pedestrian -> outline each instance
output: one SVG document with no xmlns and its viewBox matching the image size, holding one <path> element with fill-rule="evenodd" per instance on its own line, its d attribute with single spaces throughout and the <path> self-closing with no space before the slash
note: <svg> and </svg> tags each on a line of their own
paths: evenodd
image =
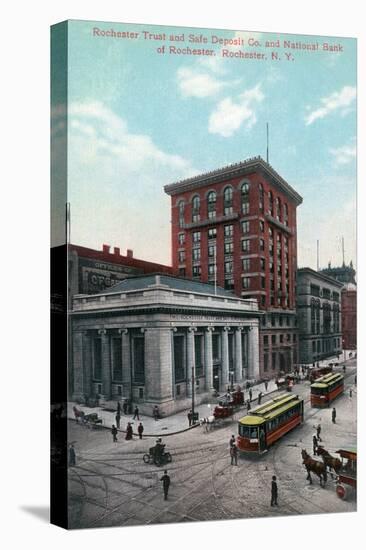
<svg viewBox="0 0 366 550">
<path fill-rule="evenodd" d="M 163 475 L 160 480 L 164 483 L 163 484 L 164 500 L 167 500 L 170 483 L 170 477 L 168 474 L 167 470 L 164 470 L 164 475 Z"/>
<path fill-rule="evenodd" d="M 238 453 L 237 448 L 235 444 L 233 444 L 230 449 L 231 463 L 231 465 L 237 465 L 237 455 Z"/>
<path fill-rule="evenodd" d="M 333 407 L 332 412 L 332 422 L 335 423 L 336 423 L 336 411 L 335 407 Z"/>
<path fill-rule="evenodd" d="M 123 403 L 123 412 L 126 416 L 128 407 L 127 399 L 125 399 Z"/>
<path fill-rule="evenodd" d="M 140 422 L 137 429 L 139 436 L 140 441 L 142 439 L 142 435 L 144 430 L 144 428 L 141 422 Z"/>
<path fill-rule="evenodd" d="M 113 438 L 113 442 L 117 442 L 118 441 L 117 438 L 117 433 L 118 433 L 117 429 L 115 425 L 112 425 L 111 433 L 112 433 Z"/>
<path fill-rule="evenodd" d="M 134 414 L 133 419 L 136 419 L 137 417 L 137 420 L 140 420 L 139 415 L 139 410 L 137 406 L 136 406 L 134 410 Z"/>
<path fill-rule="evenodd" d="M 321 432 L 321 427 L 320 423 L 319 423 L 316 428 L 316 435 L 318 440 L 321 441 L 322 441 L 320 434 Z"/>
<path fill-rule="evenodd" d="M 271 506 L 278 505 L 277 498 L 278 500 L 278 489 L 277 485 L 276 476 L 274 475 L 272 476 L 271 491 Z"/>
<path fill-rule="evenodd" d="M 357 384 L 357 375 L 355 375 L 354 382 L 356 386 Z"/>
<path fill-rule="evenodd" d="M 268 382 L 267 379 L 264 383 L 265 389 L 266 393 L 268 389 Z"/>
<path fill-rule="evenodd" d="M 119 401 L 117 403 L 117 414 L 121 415 L 121 405 Z"/>
<path fill-rule="evenodd" d="M 312 442 L 313 440 L 313 455 L 316 455 L 317 454 L 316 450 L 317 452 L 318 443 L 318 439 L 316 434 L 314 434 L 313 437 Z"/>
<path fill-rule="evenodd" d="M 120 429 L 120 421 L 121 417 L 119 412 L 117 410 L 117 413 L 115 417 L 117 429 Z"/>
<path fill-rule="evenodd" d="M 159 409 L 157 405 L 155 405 L 153 409 L 153 416 L 156 422 L 159 418 Z"/>
<path fill-rule="evenodd" d="M 353 391 L 351 387 L 349 390 L 349 396 L 351 400 L 352 398 Z"/>
<path fill-rule="evenodd" d="M 189 428 L 192 424 L 192 420 L 193 416 L 192 410 L 190 410 L 187 415 L 188 420 L 189 424 Z"/>
<path fill-rule="evenodd" d="M 250 403 L 252 400 L 252 390 L 253 389 L 249 388 L 249 397 Z"/>
<path fill-rule="evenodd" d="M 258 395 L 258 405 L 262 404 L 261 403 L 262 395 L 263 395 L 261 391 L 260 391 Z"/>
<path fill-rule="evenodd" d="M 251 409 L 251 404 L 249 399 L 248 398 L 247 405 L 247 411 L 248 413 Z"/>
<path fill-rule="evenodd" d="M 133 431 L 132 426 L 130 422 L 128 422 L 126 430 L 126 434 L 125 439 L 128 440 L 132 440 L 133 438 Z"/>
<path fill-rule="evenodd" d="M 69 466 L 75 466 L 76 464 L 76 455 L 75 450 L 73 444 L 70 444 L 69 449 Z"/>
<path fill-rule="evenodd" d="M 232 435 L 229 441 L 229 445 L 231 449 L 234 444 L 235 446 L 235 437 L 236 436 Z"/>
<path fill-rule="evenodd" d="M 347 372 L 346 371 L 346 365 L 343 365 L 343 373 Z"/>
</svg>

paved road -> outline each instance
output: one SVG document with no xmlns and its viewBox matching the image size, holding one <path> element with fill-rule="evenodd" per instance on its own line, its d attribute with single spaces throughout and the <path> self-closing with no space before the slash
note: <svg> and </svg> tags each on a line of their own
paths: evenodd
<svg viewBox="0 0 366 550">
<path fill-rule="evenodd" d="M 311 453 L 314 425 L 320 422 L 322 426 L 323 445 L 332 453 L 339 448 L 356 444 L 356 408 L 357 390 L 353 385 L 355 369 L 352 365 L 347 370 L 346 392 L 335 403 L 337 410 L 337 424 L 331 424 L 331 410 L 310 409 L 307 401 L 305 423 L 287 435 L 260 458 L 239 457 L 238 466 L 231 466 L 228 447 L 229 436 L 237 431 L 236 422 L 231 422 L 208 433 L 199 428 L 167 438 L 167 444 L 173 456 L 173 462 L 168 468 L 171 480 L 168 502 L 163 500 L 162 484 L 160 480 L 164 468 L 144 464 L 142 456 L 151 444 L 151 439 L 127 441 L 120 437 L 118 443 L 113 443 L 111 433 L 103 430 L 92 430 L 70 421 L 69 438 L 74 441 L 77 454 L 77 466 L 69 469 L 70 511 L 70 526 L 76 528 L 227 519 L 299 514 L 356 511 L 356 502 L 343 502 L 336 496 L 334 482 L 329 478 L 325 489 L 321 488 L 316 478 L 311 486 L 306 479 L 306 472 L 302 464 L 301 449 L 305 448 Z M 279 491 L 279 505 L 276 509 L 269 505 L 271 476 L 277 474 Z M 302 395 L 308 402 L 309 384 L 305 383 L 296 386 L 294 391 Z M 353 397 L 349 398 L 349 385 L 354 389 Z"/>
</svg>

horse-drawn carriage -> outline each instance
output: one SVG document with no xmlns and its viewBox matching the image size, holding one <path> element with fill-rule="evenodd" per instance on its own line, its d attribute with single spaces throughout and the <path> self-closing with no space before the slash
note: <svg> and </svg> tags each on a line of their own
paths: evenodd
<svg viewBox="0 0 366 550">
<path fill-rule="evenodd" d="M 292 390 L 295 383 L 296 379 L 295 375 L 289 374 L 285 376 L 280 378 L 276 378 L 275 382 L 277 386 L 278 390 L 283 389 L 290 392 Z"/>
<path fill-rule="evenodd" d="M 149 453 L 145 453 L 143 456 L 143 461 L 147 464 L 154 464 L 160 466 L 172 462 L 172 457 L 170 453 L 165 451 L 165 444 L 162 444 L 160 437 L 156 444 L 154 447 L 149 448 Z"/>
<path fill-rule="evenodd" d="M 91 428 L 97 427 L 103 423 L 103 419 L 99 417 L 97 413 L 93 413 L 85 414 L 85 412 L 75 406 L 73 408 L 74 415 L 76 422 L 81 422 L 81 423 L 86 425 Z"/>
<path fill-rule="evenodd" d="M 224 396 L 220 396 L 218 405 L 214 407 L 213 415 L 216 419 L 220 419 L 229 418 L 233 416 L 235 410 L 244 404 L 244 392 L 240 389 L 231 392 L 229 390 Z"/>
<path fill-rule="evenodd" d="M 337 496 L 344 500 L 348 500 L 352 498 L 356 495 L 357 487 L 357 452 L 356 448 L 349 448 L 336 451 L 341 457 L 341 463 L 342 465 L 338 474 L 336 489 Z"/>
</svg>

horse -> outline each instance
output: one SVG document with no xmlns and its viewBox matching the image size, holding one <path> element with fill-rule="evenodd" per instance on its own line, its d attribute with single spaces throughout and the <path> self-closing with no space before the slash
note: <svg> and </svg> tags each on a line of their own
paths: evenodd
<svg viewBox="0 0 366 550">
<path fill-rule="evenodd" d="M 329 468 L 329 470 L 334 470 L 335 473 L 338 474 L 342 467 L 342 461 L 338 458 L 334 457 L 326 450 L 321 446 L 318 446 L 316 452 L 319 457 L 320 455 L 322 459 L 326 468 Z M 333 480 L 333 475 L 331 471 L 330 474 Z"/>
<path fill-rule="evenodd" d="M 312 484 L 311 472 L 315 473 L 319 477 L 320 487 L 324 487 L 327 480 L 327 470 L 325 464 L 322 462 L 312 459 L 305 449 L 302 449 L 301 453 L 303 460 L 303 464 L 304 464 L 308 474 L 307 479 Z"/>
</svg>

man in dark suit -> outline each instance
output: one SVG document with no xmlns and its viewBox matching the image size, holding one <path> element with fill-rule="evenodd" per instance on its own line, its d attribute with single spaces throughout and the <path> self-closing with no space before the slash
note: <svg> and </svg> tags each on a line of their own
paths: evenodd
<svg viewBox="0 0 366 550">
<path fill-rule="evenodd" d="M 272 476 L 271 491 L 271 506 L 276 505 L 278 505 L 277 499 L 278 497 L 278 489 L 276 479 L 276 475 Z"/>
<path fill-rule="evenodd" d="M 161 480 L 163 483 L 164 500 L 167 500 L 170 483 L 170 477 L 165 469 L 164 474 L 161 478 Z"/>
</svg>

